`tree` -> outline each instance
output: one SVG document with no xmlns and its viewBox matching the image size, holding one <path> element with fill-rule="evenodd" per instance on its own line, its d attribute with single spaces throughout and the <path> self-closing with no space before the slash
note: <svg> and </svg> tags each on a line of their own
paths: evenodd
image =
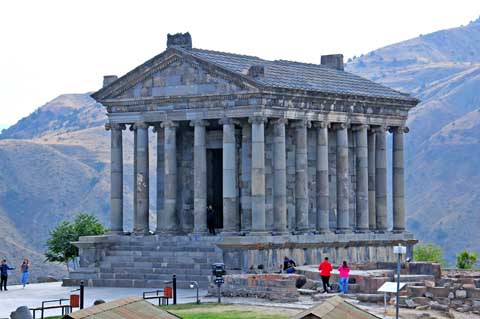
<svg viewBox="0 0 480 319">
<path fill-rule="evenodd" d="M 439 246 L 431 244 L 420 244 L 415 246 L 413 254 L 414 256 L 414 260 L 416 261 L 420 261 L 440 263 L 440 264 L 445 265 L 445 260 L 444 262 L 442 248 Z"/>
<path fill-rule="evenodd" d="M 466 249 L 465 249 L 457 255 L 457 268 L 462 269 L 470 269 L 477 264 L 478 260 L 478 254 L 473 252 L 471 253 Z"/>
<path fill-rule="evenodd" d="M 78 215 L 77 215 L 73 222 L 63 221 L 53 230 L 49 232 L 50 237 L 47 241 L 47 251 L 45 252 L 46 260 L 52 262 L 66 263 L 68 269 L 68 262 L 72 260 L 76 257 L 78 257 L 78 248 L 73 245 L 72 242 L 78 241 L 80 236 L 104 235 L 106 230 L 95 216 L 83 213 Z"/>
</svg>

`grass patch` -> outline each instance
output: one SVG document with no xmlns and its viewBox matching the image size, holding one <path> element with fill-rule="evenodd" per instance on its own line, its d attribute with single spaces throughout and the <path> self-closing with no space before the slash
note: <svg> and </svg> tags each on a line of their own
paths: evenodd
<svg viewBox="0 0 480 319">
<path fill-rule="evenodd" d="M 262 309 L 254 308 L 244 305 L 234 305 L 210 303 L 198 304 L 193 303 L 189 304 L 182 304 L 163 307 L 161 308 L 169 311 L 174 314 L 179 316 L 184 319 L 286 319 L 290 317 L 290 315 L 284 314 L 272 314 L 268 308 Z"/>
</svg>

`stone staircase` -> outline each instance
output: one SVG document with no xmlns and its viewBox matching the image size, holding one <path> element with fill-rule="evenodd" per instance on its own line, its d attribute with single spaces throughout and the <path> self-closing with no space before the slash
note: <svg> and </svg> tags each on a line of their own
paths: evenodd
<svg viewBox="0 0 480 319">
<path fill-rule="evenodd" d="M 164 282 L 171 280 L 174 273 L 177 277 L 178 288 L 187 287 L 191 281 L 197 281 L 200 287 L 208 287 L 211 273 L 211 263 L 222 262 L 222 254 L 215 244 L 216 240 L 214 237 L 160 236 L 137 237 L 129 236 L 128 240 L 123 239 L 117 243 L 110 244 L 101 259 L 97 262 L 95 267 L 81 268 L 71 272 L 69 279 L 64 280 L 64 285 L 75 285 L 84 279 L 89 286 L 118 287 L 155 288 L 166 286 Z"/>
</svg>

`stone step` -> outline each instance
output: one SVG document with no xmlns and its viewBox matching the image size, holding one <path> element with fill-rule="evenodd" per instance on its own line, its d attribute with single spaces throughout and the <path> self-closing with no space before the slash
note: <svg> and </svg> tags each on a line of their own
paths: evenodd
<svg viewBox="0 0 480 319">
<path fill-rule="evenodd" d="M 123 268 L 119 267 L 113 268 L 104 268 L 100 267 L 99 273 L 107 273 L 128 274 L 132 274 L 130 273 L 142 275 L 147 274 L 168 274 L 173 275 L 171 274 L 200 275 L 205 275 L 207 276 L 211 274 L 211 269 L 191 269 L 185 268 L 181 269 L 177 268 L 141 268 L 137 267 L 133 269 L 134 268 Z"/>
<path fill-rule="evenodd" d="M 211 263 L 197 263 L 193 264 L 177 263 L 163 262 L 159 262 L 153 261 L 155 262 L 151 262 L 151 268 L 160 268 L 183 269 L 193 269 L 204 270 L 206 269 L 210 271 L 211 269 Z M 139 263 L 133 262 L 121 262 L 111 261 L 113 262 L 106 261 L 102 261 L 99 268 L 134 268 Z"/>
<path fill-rule="evenodd" d="M 103 272 L 96 275 L 95 279 L 126 279 L 149 280 L 170 280 L 174 274 L 173 272 L 163 273 L 130 273 L 108 272 Z M 208 280 L 210 274 L 205 274 L 193 273 L 187 274 L 183 273 L 181 274 L 177 273 L 177 280 L 185 280 L 189 281 L 196 280 L 194 281 L 203 280 Z"/>
<path fill-rule="evenodd" d="M 435 277 L 432 275 L 400 275 L 400 282 L 421 282 L 426 280 L 431 281 L 435 281 Z M 394 280 L 396 283 L 397 276 L 394 276 Z"/>
<path fill-rule="evenodd" d="M 165 279 L 146 280 L 128 279 L 93 279 L 87 280 L 86 284 L 90 287 L 117 287 L 140 288 L 155 288 L 160 289 L 166 287 L 165 280 L 171 280 L 171 276 L 169 277 L 165 277 Z M 206 288 L 210 285 L 210 281 L 206 278 L 185 279 L 177 278 L 177 288 L 182 289 L 189 288 L 190 281 L 197 281 L 201 288 Z M 79 279 L 74 279 L 70 278 L 68 279 L 64 279 L 64 284 L 67 286 L 77 286 L 81 283 Z"/>
<path fill-rule="evenodd" d="M 124 256 L 105 256 L 101 262 L 116 263 L 166 263 L 185 264 L 189 265 L 202 264 L 208 264 L 210 265 L 221 260 L 219 257 L 189 257 L 187 254 L 186 256 L 170 257 L 162 257 Z"/>
</svg>

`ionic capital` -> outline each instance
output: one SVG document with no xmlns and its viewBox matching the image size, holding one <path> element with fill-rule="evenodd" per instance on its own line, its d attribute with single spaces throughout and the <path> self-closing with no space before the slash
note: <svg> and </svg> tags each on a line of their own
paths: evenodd
<svg viewBox="0 0 480 319">
<path fill-rule="evenodd" d="M 234 124 L 233 125 L 237 124 L 237 125 L 241 123 L 237 120 L 233 118 L 221 118 L 223 119 L 219 119 L 218 121 L 220 125 L 230 125 Z"/>
<path fill-rule="evenodd" d="M 386 131 L 387 131 L 389 127 L 382 125 L 378 125 L 380 126 L 373 126 L 371 129 L 372 132 L 377 133 L 386 133 Z"/>
<path fill-rule="evenodd" d="M 174 128 L 178 127 L 178 123 L 170 120 L 165 121 L 161 122 L 160 127 L 163 128 Z"/>
<path fill-rule="evenodd" d="M 329 122 L 325 121 L 317 121 L 313 123 L 313 125 L 315 128 L 319 128 L 323 129 L 326 128 L 330 128 L 331 126 Z"/>
<path fill-rule="evenodd" d="M 125 124 L 121 123 L 113 123 L 109 122 L 105 124 L 105 128 L 107 131 L 112 130 L 125 130 L 126 128 Z"/>
<path fill-rule="evenodd" d="M 369 129 L 369 125 L 363 124 L 357 124 L 359 125 L 355 124 L 357 125 L 352 125 L 352 131 L 358 131 L 367 130 Z"/>
<path fill-rule="evenodd" d="M 405 126 L 401 125 L 403 126 L 393 126 L 389 128 L 389 132 L 392 133 L 407 133 L 409 132 L 409 128 Z"/>
<path fill-rule="evenodd" d="M 136 124 L 135 122 L 133 126 L 134 128 L 135 129 L 147 129 L 149 128 L 149 124 L 145 122 L 136 122 Z"/>
<path fill-rule="evenodd" d="M 344 122 L 340 123 L 332 123 L 332 129 L 335 130 L 340 130 L 347 129 L 349 128 L 349 124 Z"/>
<path fill-rule="evenodd" d="M 257 115 L 250 117 L 248 120 L 249 123 L 254 124 L 262 124 L 267 122 L 268 121 L 267 117 L 266 117 L 262 115 Z"/>
<path fill-rule="evenodd" d="M 276 118 L 271 120 L 271 124 L 276 125 L 284 125 L 288 123 L 288 119 L 281 117 L 283 118 Z"/>
<path fill-rule="evenodd" d="M 191 121 L 189 125 L 192 127 L 199 126 L 204 127 L 209 126 L 209 122 L 206 120 L 198 119 L 200 120 L 195 120 Z"/>
<path fill-rule="evenodd" d="M 291 127 L 296 128 L 310 128 L 311 126 L 311 121 L 304 119 L 300 119 L 302 120 L 299 120 L 292 122 Z"/>
</svg>

